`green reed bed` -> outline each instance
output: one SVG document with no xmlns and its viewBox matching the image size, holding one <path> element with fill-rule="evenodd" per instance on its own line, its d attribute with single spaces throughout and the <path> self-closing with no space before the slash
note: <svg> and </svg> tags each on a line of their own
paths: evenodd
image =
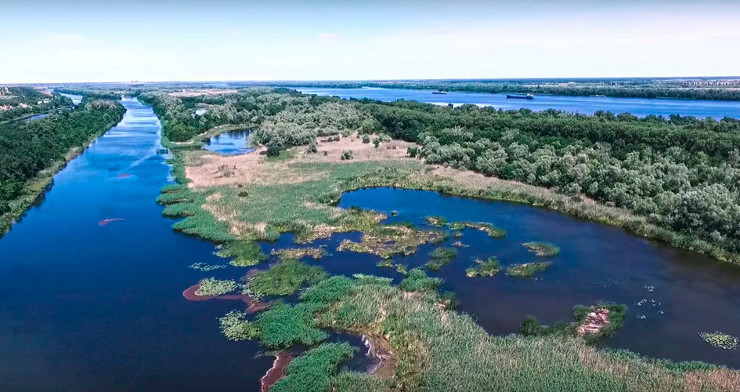
<svg viewBox="0 0 740 392">
<path fill-rule="evenodd" d="M 509 276 L 521 278 L 530 278 L 538 273 L 543 271 L 547 269 L 551 266 L 551 262 L 529 262 L 531 263 L 517 264 L 507 267 L 507 273 Z"/>
<path fill-rule="evenodd" d="M 437 248 L 429 254 L 431 260 L 426 263 L 426 267 L 431 270 L 436 271 L 440 270 L 441 268 L 449 263 L 456 258 L 457 254 L 457 249 L 445 247 Z"/>
<path fill-rule="evenodd" d="M 199 283 L 199 288 L 195 291 L 195 295 L 202 296 L 217 296 L 227 294 L 232 292 L 236 290 L 238 285 L 235 281 L 231 280 L 221 280 L 213 278 L 204 278 Z"/>
<path fill-rule="evenodd" d="M 544 242 L 528 242 L 523 244 L 523 246 L 536 255 L 542 257 L 553 257 L 559 255 L 560 248 L 550 243 Z"/>
<path fill-rule="evenodd" d="M 285 371 L 285 376 L 273 385 L 270 389 L 271 392 L 289 392 L 293 391 L 316 392 L 325 392 L 332 389 L 332 376 L 342 362 L 352 357 L 356 349 L 347 343 L 325 343 L 317 347 L 309 350 L 291 362 L 287 367 Z"/>
<path fill-rule="evenodd" d="M 489 223 L 479 222 L 470 222 L 465 221 L 461 222 L 454 222 L 450 224 L 450 230 L 461 230 L 467 228 L 469 228 L 485 232 L 492 238 L 504 238 L 506 234 L 506 231 L 493 225 Z"/>
<path fill-rule="evenodd" d="M 475 266 L 470 268 L 466 269 L 466 275 L 469 277 L 491 277 L 496 275 L 501 269 L 500 265 L 497 258 L 494 256 L 490 256 L 487 260 L 477 259 L 474 260 Z"/>
<path fill-rule="evenodd" d="M 319 267 L 313 266 L 309 266 L 296 260 L 287 259 L 279 262 L 270 267 L 268 270 L 259 272 L 248 278 L 244 292 L 254 298 L 258 299 L 265 296 L 281 296 L 293 294 L 305 284 L 313 284 L 319 282 L 327 277 L 326 273 Z"/>
</svg>

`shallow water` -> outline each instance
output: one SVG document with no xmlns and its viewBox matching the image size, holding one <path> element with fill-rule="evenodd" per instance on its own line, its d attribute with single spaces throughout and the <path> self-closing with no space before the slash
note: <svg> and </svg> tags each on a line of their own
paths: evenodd
<svg viewBox="0 0 740 392">
<path fill-rule="evenodd" d="M 523 205 L 444 196 L 434 192 L 380 188 L 361 190 L 344 194 L 338 206 L 345 208 L 354 206 L 386 213 L 396 210 L 399 215 L 388 218 L 388 222 L 411 222 L 419 227 L 433 229 L 424 220 L 429 215 L 444 215 L 450 222 L 464 220 L 489 222 L 508 231 L 505 239 L 494 239 L 475 229 L 465 229 L 461 239 L 450 238 L 440 245 L 423 245 L 414 256 L 396 256 L 393 261 L 411 267 L 424 266 L 432 249 L 459 241 L 470 247 L 457 249 L 457 258 L 439 271 L 427 273 L 445 279 L 441 291 L 454 291 L 460 303 L 459 310 L 469 314 L 492 335 L 504 335 L 517 332 L 523 319 L 530 314 L 543 322 L 572 321 L 572 308 L 578 304 L 589 305 L 602 301 L 621 303 L 628 305 L 627 321 L 621 330 L 602 344 L 611 347 L 628 349 L 645 355 L 676 360 L 700 360 L 740 368 L 739 352 L 714 348 L 699 338 L 698 332 L 717 330 L 740 337 L 740 268 L 720 263 L 702 255 L 653 242 L 631 235 L 617 228 L 580 220 L 550 211 Z M 359 241 L 360 233 L 339 234 L 314 244 L 326 246 L 331 254 L 317 262 L 305 261 L 320 266 L 331 274 L 365 273 L 392 277 L 397 283 L 404 277 L 394 269 L 377 267 L 379 257 L 366 254 L 334 251 L 343 238 Z M 540 259 L 552 261 L 552 267 L 530 280 L 506 276 L 505 270 L 491 278 L 467 278 L 465 269 L 473 266 L 473 258 L 485 258 L 496 256 L 504 269 L 508 265 L 534 261 Z M 529 241 L 551 242 L 560 247 L 560 255 L 550 258 L 538 258 L 521 245 Z M 277 243 L 263 244 L 264 251 L 292 245 L 292 235 L 283 235 Z"/>
<path fill-rule="evenodd" d="M 711 117 L 717 119 L 725 117 L 740 118 L 740 102 L 724 101 L 694 100 L 663 99 L 574 96 L 536 95 L 533 100 L 515 99 L 507 99 L 505 94 L 458 92 L 449 92 L 445 94 L 433 94 L 431 90 L 368 88 L 304 88 L 298 87 L 299 91 L 310 94 L 337 96 L 343 98 L 365 98 L 389 102 L 401 99 L 444 105 L 449 104 L 457 105 L 472 104 L 508 110 L 525 108 L 537 111 L 552 109 L 585 114 L 592 114 L 597 111 L 610 111 L 617 114 L 627 112 L 639 117 L 650 115 L 664 115 L 677 114 L 700 118 Z"/>
<path fill-rule="evenodd" d="M 254 149 L 248 146 L 247 140 L 251 130 L 237 130 L 233 131 L 229 131 L 213 137 L 203 143 L 203 149 L 223 155 L 238 155 L 247 153 L 253 151 Z"/>
</svg>

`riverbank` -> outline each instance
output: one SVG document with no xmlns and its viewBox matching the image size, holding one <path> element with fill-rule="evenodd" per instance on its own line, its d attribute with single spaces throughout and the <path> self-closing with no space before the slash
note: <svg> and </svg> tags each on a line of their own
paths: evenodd
<svg viewBox="0 0 740 392">
<path fill-rule="evenodd" d="M 0 238 L 9 232 L 13 225 L 49 188 L 56 173 L 63 169 L 69 162 L 84 152 L 97 138 L 101 136 L 121 121 L 123 117 L 123 112 L 119 118 L 110 122 L 105 127 L 94 133 L 81 145 L 70 148 L 63 159 L 58 160 L 54 162 L 48 167 L 40 172 L 31 180 L 26 183 L 23 188 L 23 194 L 9 203 L 10 211 L 4 214 L 0 215 Z"/>
</svg>

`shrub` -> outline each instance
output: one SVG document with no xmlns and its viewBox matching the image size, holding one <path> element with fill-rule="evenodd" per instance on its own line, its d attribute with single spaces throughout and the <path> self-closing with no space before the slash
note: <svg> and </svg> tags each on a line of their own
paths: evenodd
<svg viewBox="0 0 740 392">
<path fill-rule="evenodd" d="M 343 151 L 341 156 L 341 160 L 349 160 L 353 159 L 353 154 L 352 150 L 347 150 Z"/>
<path fill-rule="evenodd" d="M 362 136 L 362 142 L 365 143 L 370 143 L 371 140 L 369 134 L 368 136 L 367 134 Z"/>
</svg>

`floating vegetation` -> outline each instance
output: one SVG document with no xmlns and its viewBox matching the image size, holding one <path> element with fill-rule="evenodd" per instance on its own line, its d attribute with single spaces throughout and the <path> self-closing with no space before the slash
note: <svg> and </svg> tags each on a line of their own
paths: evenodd
<svg viewBox="0 0 740 392">
<path fill-rule="evenodd" d="M 274 265 L 267 270 L 258 273 L 248 278 L 244 293 L 256 298 L 260 298 L 264 296 L 276 296 L 289 295 L 294 293 L 302 286 L 306 283 L 313 284 L 325 279 L 327 275 L 320 267 L 306 265 L 296 260 L 287 259 L 280 262 Z"/>
<path fill-rule="evenodd" d="M 396 216 L 398 215 L 398 211 L 397 210 L 393 210 L 390 212 L 391 216 Z"/>
<path fill-rule="evenodd" d="M 258 334 L 258 328 L 252 323 L 247 320 L 244 312 L 234 310 L 219 319 L 219 323 L 221 331 L 226 337 L 229 340 L 238 341 L 254 339 Z"/>
<path fill-rule="evenodd" d="M 531 262 L 528 263 L 512 265 L 507 268 L 507 275 L 515 277 L 530 278 L 537 273 L 545 270 L 550 267 L 551 263 L 549 262 Z"/>
<path fill-rule="evenodd" d="M 550 243 L 542 242 L 528 242 L 523 244 L 524 247 L 538 256 L 545 257 L 550 257 L 558 255 L 560 250 L 558 247 Z"/>
<path fill-rule="evenodd" d="M 227 294 L 234 291 L 237 287 L 237 283 L 232 280 L 221 280 L 213 278 L 204 278 L 199 283 L 199 287 L 194 294 L 200 296 L 217 296 Z"/>
<path fill-rule="evenodd" d="M 461 248 L 465 248 L 469 247 L 469 245 L 465 244 L 460 241 L 456 241 L 451 244 L 453 246 Z"/>
<path fill-rule="evenodd" d="M 496 227 L 489 223 L 460 221 L 462 222 L 454 222 L 450 224 L 450 230 L 461 230 L 465 228 L 470 228 L 485 232 L 492 238 L 502 238 L 506 236 L 506 231 L 502 229 Z"/>
<path fill-rule="evenodd" d="M 316 260 L 317 260 L 325 256 L 327 253 L 326 249 L 322 247 L 316 247 L 312 248 L 286 248 L 277 250 L 275 249 L 271 250 L 271 255 L 279 256 L 280 259 L 285 260 L 289 259 L 296 260 L 300 259 L 304 257 L 309 256 Z"/>
<path fill-rule="evenodd" d="M 717 331 L 713 332 L 700 332 L 698 335 L 706 342 L 715 347 L 728 350 L 735 350 L 740 343 L 740 339 L 736 337 Z"/>
<path fill-rule="evenodd" d="M 224 269 L 228 266 L 222 264 L 214 265 L 208 264 L 204 262 L 197 262 L 190 265 L 189 268 L 200 271 L 205 272 L 209 272 L 215 270 Z"/>
<path fill-rule="evenodd" d="M 418 230 L 409 224 L 396 224 L 392 225 L 381 225 L 370 228 L 364 232 L 360 243 L 346 239 L 342 241 L 336 251 L 350 250 L 354 252 L 375 254 L 383 258 L 389 258 L 395 254 L 410 255 L 416 252 L 419 246 L 426 243 L 434 243 L 442 241 L 446 238 L 446 233 L 432 230 Z"/>
<path fill-rule="evenodd" d="M 400 283 L 399 288 L 404 291 L 413 292 L 421 292 L 436 291 L 443 281 L 438 278 L 429 278 L 424 271 L 418 267 L 414 269 L 410 270 L 406 278 Z"/>
<path fill-rule="evenodd" d="M 501 269 L 500 265 L 496 257 L 492 256 L 485 260 L 479 259 L 475 259 L 476 266 L 466 270 L 466 275 L 469 277 L 491 277 L 496 275 Z"/>
<path fill-rule="evenodd" d="M 453 248 L 442 247 L 436 249 L 428 255 L 433 259 L 426 263 L 427 268 L 431 270 L 437 271 L 450 262 L 457 256 L 457 250 Z"/>
<path fill-rule="evenodd" d="M 431 225 L 437 227 L 442 227 L 448 223 L 447 219 L 443 217 L 439 216 L 428 216 L 427 218 L 426 216 L 426 221 Z"/>
<path fill-rule="evenodd" d="M 406 265 L 402 264 L 397 264 L 396 266 L 396 270 L 397 272 L 402 274 L 405 275 L 408 273 L 408 269 Z"/>
<path fill-rule="evenodd" d="M 388 258 L 387 259 L 383 259 L 379 262 L 377 264 L 378 267 L 383 268 L 391 268 L 395 267 L 395 265 L 392 260 L 393 259 Z"/>
<path fill-rule="evenodd" d="M 232 266 L 243 267 L 253 266 L 262 261 L 267 259 L 267 255 L 264 254 L 256 243 L 249 241 L 240 241 L 232 241 L 222 246 L 220 250 L 216 253 L 219 257 L 226 258 L 235 258 L 229 262 Z"/>
<path fill-rule="evenodd" d="M 357 273 L 352 275 L 358 285 L 369 284 L 389 285 L 393 282 L 391 278 L 381 277 L 376 277 L 378 276 Z"/>
<path fill-rule="evenodd" d="M 458 239 L 463 237 L 463 233 L 460 231 L 455 231 L 452 233 L 452 237 Z"/>
<path fill-rule="evenodd" d="M 655 286 L 651 285 L 647 286 L 645 286 L 643 287 L 647 290 L 646 291 L 650 292 L 654 292 L 655 288 Z"/>
</svg>

